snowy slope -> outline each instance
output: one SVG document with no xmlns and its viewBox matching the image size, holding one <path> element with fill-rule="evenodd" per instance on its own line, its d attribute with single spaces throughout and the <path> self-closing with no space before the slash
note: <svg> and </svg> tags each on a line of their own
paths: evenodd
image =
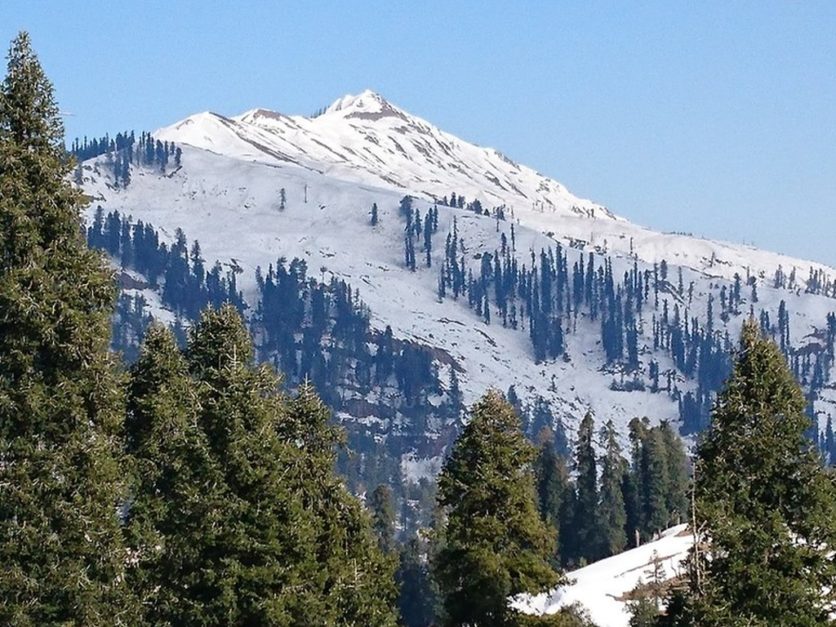
<svg viewBox="0 0 836 627">
<path fill-rule="evenodd" d="M 834 276 L 836 272 L 826 266 L 744 246 L 671 233 L 663 234 L 632 224 L 597 203 L 573 195 L 562 184 L 512 160 L 496 150 L 475 145 L 443 131 L 367 90 L 360 94 L 341 97 L 316 118 L 285 114 L 257 108 L 231 118 L 208 112 L 196 114 L 154 133 L 159 139 L 189 145 L 235 158 L 272 164 L 294 164 L 313 173 L 432 199 L 441 199 L 453 192 L 464 195 L 467 200 L 479 199 L 485 208 L 504 205 L 516 221 L 544 233 L 552 233 L 565 244 L 630 254 L 650 263 L 662 259 L 729 279 L 747 267 L 753 274 L 770 273 L 781 265 L 788 273 L 794 265 L 806 273 L 811 266 Z"/>
<path fill-rule="evenodd" d="M 639 584 L 651 581 L 654 569 L 654 560 L 658 559 L 664 573 L 662 581 L 684 574 L 683 562 L 693 542 L 693 535 L 688 532 L 686 525 L 680 525 L 663 532 L 659 539 L 609 558 L 604 559 L 567 574 L 570 584 L 548 593 L 537 595 L 523 595 L 512 601 L 512 606 L 525 613 L 539 615 L 556 613 L 559 609 L 577 603 L 588 611 L 594 623 L 602 627 L 628 627 L 630 616 L 625 596 Z"/>
<path fill-rule="evenodd" d="M 497 250 L 501 233 L 509 239 L 515 226 L 516 256 L 521 264 L 560 241 L 573 264 L 583 251 L 609 254 L 616 278 L 636 264 L 641 271 L 666 258 L 673 278 L 681 265 L 685 284 L 695 283 L 691 306 L 672 290 L 660 298 L 682 307 L 684 317 L 704 318 L 709 294 L 715 299 L 734 274 L 758 277 L 758 303 L 752 303 L 746 288 L 741 310 L 764 309 L 775 319 L 779 302 L 785 299 L 790 309 L 793 345 L 800 348 L 817 342 L 829 311 L 836 310 L 835 299 L 804 293 L 804 281 L 812 267 L 832 279 L 836 274 L 833 268 L 739 245 L 655 232 L 633 225 L 595 204 L 571 195 L 563 186 L 505 158 L 495 151 L 468 144 L 397 108 L 372 92 L 340 99 L 315 119 L 255 110 L 232 119 L 204 112 L 161 130 L 156 136 L 183 146 L 182 168 L 164 174 L 134 165 L 128 188 L 115 186 L 103 156 L 83 164 L 84 190 L 93 198 L 89 215 L 100 205 L 152 224 L 172 239 L 177 227 L 200 242 L 205 257 L 242 268 L 238 283 L 246 298 L 255 297 L 255 267 L 265 268 L 279 257 L 306 259 L 312 276 L 345 278 L 371 308 L 373 327 L 391 325 L 396 337 L 414 340 L 445 352 L 460 366 L 464 400 L 469 404 L 491 386 L 505 391 L 512 384 L 524 400 L 541 394 L 570 431 L 584 411 L 592 409 L 600 423 L 611 418 L 622 431 L 633 416 L 673 420 L 678 416 L 677 401 L 665 393 L 628 392 L 612 389 L 626 376 L 619 367 L 606 366 L 600 339 L 600 323 L 579 316 L 567 337 L 566 358 L 536 365 L 527 332 L 485 323 L 460 301 L 437 297 L 438 270 L 444 253 L 443 243 L 455 217 L 471 268 L 478 269 L 480 255 Z M 414 204 L 424 216 L 433 198 L 452 192 L 513 208 L 515 220 L 500 221 L 462 209 L 439 206 L 439 228 L 433 251 L 433 267 L 410 272 L 404 267 L 403 222 L 396 207 L 406 192 L 420 197 Z M 657 361 L 663 374 L 674 370 L 669 356 L 652 348 L 652 309 L 639 320 L 641 371 L 645 377 L 650 359 Z M 770 280 L 777 268 L 798 273 L 797 289 L 772 289 Z M 438 460 L 418 457 L 403 460 L 405 471 L 414 476 L 438 467 Z M 744 315 L 717 322 L 719 332 L 736 337 Z M 836 405 L 836 395 L 829 387 L 817 407 L 825 417 Z M 380 207 L 380 225 L 369 226 L 369 209 L 374 201 Z M 683 393 L 694 385 L 674 372 L 672 382 Z M 286 190 L 287 209 L 279 211 L 280 189 Z M 447 381 L 448 366 L 441 364 L 441 381 Z"/>
<path fill-rule="evenodd" d="M 380 329 L 390 324 L 396 336 L 446 350 L 464 370 L 462 389 L 469 404 L 491 386 L 506 390 L 513 383 L 524 397 L 539 393 L 552 400 L 557 413 L 568 417 L 570 424 L 591 405 L 600 408 L 601 417 L 612 417 L 624 425 L 633 416 L 645 413 L 659 419 L 676 417 L 676 405 L 661 395 L 645 398 L 608 389 L 613 376 L 600 374 L 600 349 L 592 335 L 569 338 L 571 361 L 537 365 L 532 359 L 527 333 L 482 323 L 463 303 L 448 299 L 440 303 L 437 296 L 437 269 L 443 255 L 442 239 L 451 227 L 454 215 L 471 257 L 497 246 L 496 221 L 461 210 L 439 207 L 439 231 L 432 269 L 420 267 L 414 274 L 403 268 L 403 222 L 396 212 L 401 193 L 346 182 L 290 165 L 273 165 L 222 156 L 185 147 L 182 169 L 168 177 L 136 168 L 129 188 L 114 190 L 103 164 L 87 163 L 85 189 L 95 199 L 88 210 L 90 217 L 99 204 L 109 211 L 115 209 L 152 224 L 173 239 L 175 229 L 182 227 L 190 239 L 199 239 L 205 258 L 233 262 L 244 270 L 238 281 L 246 297 L 255 295 L 255 267 L 265 268 L 280 256 L 304 258 L 314 277 L 342 277 L 355 286 L 372 311 L 372 324 Z M 516 229 L 516 242 L 522 256 L 555 242 L 527 228 Z M 380 206 L 380 225 L 370 227 L 368 213 L 373 201 Z M 278 209 L 278 189 L 286 188 L 287 210 Z M 511 224 L 502 222 L 499 227 L 508 234 Z M 430 204 L 416 202 L 423 214 Z"/>
</svg>

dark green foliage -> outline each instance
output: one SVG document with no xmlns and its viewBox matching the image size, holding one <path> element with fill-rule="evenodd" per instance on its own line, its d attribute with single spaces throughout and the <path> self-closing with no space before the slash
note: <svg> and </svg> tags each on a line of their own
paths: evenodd
<svg viewBox="0 0 836 627">
<path fill-rule="evenodd" d="M 695 474 L 695 512 L 699 540 L 691 557 L 689 599 L 684 608 L 671 613 L 679 624 L 708 625 L 829 625 L 836 601 L 836 567 L 831 554 L 836 542 L 836 507 L 833 482 L 822 469 L 820 459 L 804 435 L 810 423 L 805 414 L 806 401 L 775 343 L 763 338 L 755 322 L 744 325 L 738 359 L 732 375 L 717 402 L 710 431 L 699 446 Z"/>
<path fill-rule="evenodd" d="M 378 539 L 378 543 L 382 551 L 386 553 L 391 553 L 394 549 L 395 519 L 395 512 L 392 491 L 388 486 L 381 484 L 374 491 L 371 496 L 370 506 L 372 514 L 373 526 Z"/>
<path fill-rule="evenodd" d="M 562 543 L 561 525 L 566 516 L 565 512 L 571 489 L 568 470 L 564 459 L 555 453 L 553 440 L 546 436 L 541 444 L 534 464 L 538 502 L 538 507 L 541 517 L 553 530 L 552 535 L 558 539 L 558 543 Z M 559 564 L 559 554 L 554 554 L 552 562 Z"/>
<path fill-rule="evenodd" d="M 657 533 L 684 520 L 687 512 L 687 498 L 689 469 L 687 457 L 681 440 L 666 421 L 655 427 L 650 427 L 646 419 L 633 419 L 629 426 L 630 439 L 632 447 L 632 462 L 628 476 L 624 477 L 622 482 L 627 517 L 626 528 L 629 543 L 635 544 L 636 533 L 641 541 L 651 538 Z"/>
<path fill-rule="evenodd" d="M 668 526 L 686 521 L 688 512 L 688 505 L 687 496 L 690 485 L 689 477 L 690 473 L 689 462 L 682 440 L 667 421 L 662 421 L 658 427 L 662 442 L 668 473 L 665 501 L 668 514 Z"/>
<path fill-rule="evenodd" d="M 334 471 L 335 451 L 341 434 L 330 424 L 330 413 L 309 384 L 304 384 L 290 404 L 288 416 L 283 423 L 291 428 L 282 432 L 288 443 L 295 444 L 303 455 L 302 463 L 291 469 L 288 480 L 303 497 L 306 512 L 313 514 L 312 526 L 316 533 L 316 574 L 311 577 L 320 585 L 316 593 L 328 601 L 326 606 L 299 624 L 392 625 L 397 621 L 393 607 L 398 594 L 394 581 L 395 559 L 379 550 L 370 518 L 355 497 L 350 494 Z"/>
<path fill-rule="evenodd" d="M 659 619 L 659 611 L 656 601 L 646 597 L 642 597 L 628 603 L 630 615 L 629 627 L 655 627 Z"/>
<path fill-rule="evenodd" d="M 187 355 L 200 407 L 198 423 L 205 436 L 209 456 L 223 470 L 219 482 L 223 500 L 212 535 L 198 539 L 204 548 L 193 555 L 197 562 L 185 566 L 196 574 L 183 603 L 174 609 L 173 623 L 284 624 L 292 617 L 315 615 L 319 599 L 308 571 L 313 568 L 314 531 L 301 499 L 286 477 L 288 469 L 303 462 L 296 448 L 280 439 L 277 428 L 286 408 L 278 391 L 278 378 L 266 367 L 252 367 L 253 352 L 250 338 L 235 308 L 227 305 L 219 311 L 206 311 L 190 336 Z"/>
<path fill-rule="evenodd" d="M 575 449 L 576 495 L 574 506 L 574 514 L 573 555 L 569 556 L 578 559 L 594 560 L 600 557 L 600 539 L 598 522 L 598 487 L 596 457 L 594 447 L 594 420 L 591 413 L 587 413 L 582 420 L 579 427 Z"/>
<path fill-rule="evenodd" d="M 207 310 L 191 334 L 185 360 L 179 353 L 171 334 L 152 328 L 140 359 L 132 370 L 128 442 L 140 476 L 129 518 L 129 535 L 136 552 L 136 565 L 131 574 L 135 588 L 141 593 L 148 622 L 170 624 L 361 624 L 394 625 L 393 563 L 378 550 L 369 518 L 334 473 L 335 447 L 340 438 L 329 422 L 330 414 L 309 386 L 303 386 L 296 398 L 289 401 L 280 393 L 279 379 L 267 366 L 254 367 L 252 342 L 236 309 L 229 304 L 218 311 Z"/>
<path fill-rule="evenodd" d="M 554 536 L 538 516 L 533 472 L 530 466 L 537 452 L 523 437 L 518 419 L 512 407 L 497 392 L 491 391 L 471 410 L 471 420 L 458 439 L 439 478 L 439 505 L 447 516 L 433 564 L 435 578 L 439 585 L 448 625 L 496 625 L 513 624 L 515 613 L 508 608 L 507 597 L 524 592 L 538 592 L 554 586 L 559 579 L 547 561 L 554 551 Z"/>
<path fill-rule="evenodd" d="M 0 89 L 0 565 L 0 623 L 17 625 L 70 624 L 134 624 L 135 606 L 124 583 L 126 555 L 116 509 L 126 496 L 118 449 L 123 407 L 120 383 L 106 349 L 115 297 L 114 279 L 99 256 L 84 247 L 79 211 L 81 197 L 66 180 L 73 168 L 62 147 L 63 131 L 51 86 L 31 48 L 29 36 L 23 32 L 13 41 L 8 59 L 8 73 Z"/>
<path fill-rule="evenodd" d="M 606 423 L 601 433 L 604 456 L 602 460 L 600 499 L 597 521 L 600 526 L 601 540 L 601 557 L 605 557 L 621 552 L 627 544 L 627 539 L 625 531 L 626 523 L 626 514 L 622 484 L 626 463 L 621 454 L 621 450 L 614 425 L 611 420 Z"/>
<path fill-rule="evenodd" d="M 396 574 L 396 582 L 399 588 L 398 605 L 400 616 L 399 624 L 409 627 L 427 627 L 433 624 L 435 617 L 435 611 L 437 602 L 436 591 L 430 576 L 428 561 L 421 549 L 421 542 L 418 537 L 413 537 L 401 547 L 399 555 L 399 564 Z"/>
<path fill-rule="evenodd" d="M 644 525 L 646 530 L 651 536 L 667 528 L 669 521 L 667 490 L 669 483 L 669 469 L 664 440 L 658 430 L 651 429 L 648 433 L 644 444 L 642 461 L 643 465 L 643 498 L 642 507 L 644 515 Z"/>
<path fill-rule="evenodd" d="M 128 539 L 134 552 L 128 582 L 143 604 L 145 621 L 155 624 L 198 622 L 209 618 L 203 607 L 215 591 L 207 579 L 216 575 L 204 571 L 213 552 L 221 552 L 221 531 L 228 505 L 221 462 L 213 457 L 205 434 L 199 425 L 200 409 L 196 387 L 172 333 L 154 325 L 149 331 L 139 358 L 131 370 L 126 427 L 127 446 L 134 463 L 137 482 L 127 518 Z"/>
</svg>

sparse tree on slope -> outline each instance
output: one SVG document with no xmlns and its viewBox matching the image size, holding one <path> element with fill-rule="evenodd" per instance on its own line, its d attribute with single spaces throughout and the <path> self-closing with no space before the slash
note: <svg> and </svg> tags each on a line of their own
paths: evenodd
<svg viewBox="0 0 836 627">
<path fill-rule="evenodd" d="M 72 168 L 63 148 L 63 130 L 51 87 L 31 47 L 28 35 L 23 32 L 13 41 L 8 59 L 8 72 L 0 90 L 0 566 L 0 623 L 17 625 L 74 624 L 94 625 L 135 624 L 135 607 L 123 578 L 127 558 L 116 508 L 124 501 L 126 487 L 119 465 L 119 440 L 124 407 L 118 378 L 108 353 L 110 319 L 115 303 L 115 283 L 102 258 L 85 247 L 79 210 L 82 198 L 66 180 Z"/>
<path fill-rule="evenodd" d="M 687 608 L 668 618 L 668 624 L 718 625 L 772 625 L 801 626 L 830 624 L 836 605 L 836 566 L 832 554 L 836 544 L 836 504 L 832 479 L 825 474 L 819 458 L 804 435 L 810 424 L 805 414 L 805 399 L 776 345 L 762 336 L 755 321 L 745 323 L 736 366 L 716 404 L 711 428 L 699 447 L 695 473 L 695 509 L 693 514 L 699 541 L 692 553 Z"/>
<path fill-rule="evenodd" d="M 439 505 L 447 515 L 440 546 L 434 558 L 434 575 L 440 587 L 448 625 L 513 625 L 514 613 L 508 607 L 508 596 L 524 592 L 538 592 L 555 585 L 558 579 L 548 562 L 554 550 L 554 535 L 541 520 L 537 511 L 534 478 L 531 468 L 536 452 L 522 435 L 518 418 L 510 405 L 496 391 L 491 391 L 472 408 L 470 421 L 455 444 L 439 478 Z"/>
</svg>

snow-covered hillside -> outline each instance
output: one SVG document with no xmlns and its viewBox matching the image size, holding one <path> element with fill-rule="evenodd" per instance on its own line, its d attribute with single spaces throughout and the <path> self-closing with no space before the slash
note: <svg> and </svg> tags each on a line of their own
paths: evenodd
<svg viewBox="0 0 836 627">
<path fill-rule="evenodd" d="M 469 200 L 478 199 L 487 209 L 502 205 L 519 222 L 571 245 L 587 245 L 596 249 L 630 254 L 650 263 L 663 259 L 730 279 L 739 270 L 749 268 L 752 273 L 773 272 L 779 265 L 788 268 L 797 265 L 806 272 L 810 266 L 833 273 L 827 266 L 759 250 L 754 247 L 707 240 L 677 233 L 660 233 L 629 223 L 601 205 L 572 194 L 562 184 L 512 160 L 495 149 L 479 147 L 446 132 L 392 104 L 378 94 L 367 90 L 360 94 L 342 96 L 316 117 L 289 115 L 257 108 L 231 118 L 208 112 L 197 114 L 155 132 L 157 138 L 200 148 L 237 159 L 273 164 L 293 164 L 313 173 L 438 200 L 455 192 Z"/>
<path fill-rule="evenodd" d="M 693 536 L 687 529 L 687 525 L 680 525 L 664 531 L 658 539 L 622 553 L 596 562 L 567 574 L 570 583 L 551 592 L 538 595 L 523 595 L 512 601 L 512 606 L 524 613 L 537 615 L 550 614 L 576 603 L 588 611 L 594 623 L 603 627 L 628 627 L 630 618 L 628 603 L 629 594 L 637 585 L 651 583 L 655 576 L 659 582 L 665 581 L 685 574 L 683 562 L 693 542 Z"/>
<path fill-rule="evenodd" d="M 782 300 L 790 313 L 788 324 L 794 349 L 816 355 L 823 350 L 827 314 L 836 309 L 832 289 L 805 294 L 805 279 L 816 270 L 819 282 L 830 286 L 836 274 L 832 268 L 738 245 L 652 231 L 634 225 L 596 204 L 573 196 L 562 185 L 508 159 L 496 151 L 476 147 L 400 110 L 372 92 L 342 98 L 317 117 L 286 116 L 258 109 L 232 119 L 205 112 L 158 131 L 156 137 L 182 146 L 182 167 L 165 172 L 133 164 L 128 187 L 116 184 L 105 156 L 85 162 L 81 174 L 85 191 L 93 198 L 89 215 L 99 206 L 152 224 L 170 239 L 178 227 L 201 244 L 203 256 L 241 269 L 238 281 L 246 300 L 255 296 L 255 268 L 266 268 L 280 257 L 304 259 L 316 278 L 341 277 L 353 286 L 370 308 L 374 328 L 392 327 L 395 336 L 440 350 L 461 369 L 462 389 L 469 404 L 489 387 L 507 390 L 512 384 L 523 400 L 543 396 L 570 432 L 583 412 L 592 408 L 599 421 L 611 419 L 623 430 L 634 415 L 676 421 L 682 396 L 696 384 L 674 367 L 670 354 L 653 343 L 659 318 L 677 309 L 687 332 L 691 321 L 704 323 L 710 297 L 717 312 L 736 273 L 744 282 L 737 313 L 714 320 L 714 332 L 735 339 L 745 314 L 765 312 L 775 321 Z M 651 275 L 657 262 L 667 261 L 667 278 L 660 278 L 658 302 L 637 314 L 638 369 L 629 371 L 620 363 L 607 363 L 601 343 L 601 321 L 578 310 L 567 319 L 563 358 L 534 362 L 528 328 L 505 328 L 497 318 L 489 325 L 467 305 L 467 296 L 438 298 L 439 270 L 444 260 L 444 240 L 454 223 L 465 248 L 462 257 L 476 273 L 483 256 L 499 250 L 501 237 L 514 242 L 514 258 L 521 264 L 530 264 L 541 251 L 561 243 L 568 267 L 588 261 L 591 252 L 611 265 L 616 282 L 629 271 Z M 485 208 L 505 205 L 505 220 L 439 204 L 439 226 L 428 269 L 421 258 L 414 272 L 404 267 L 404 223 L 397 206 L 405 193 L 418 197 L 412 206 L 425 216 L 434 201 L 453 192 L 481 201 Z M 426 461 L 418 451 L 404 458 L 405 471 L 438 468 L 438 454 Z M 666 388 L 652 391 L 645 387 L 651 362 L 658 366 Z M 827 385 L 817 408 L 825 415 L 832 409 Z M 773 278 L 778 269 L 793 280 L 776 289 Z M 379 206 L 379 224 L 370 226 L 369 211 L 373 202 Z M 445 382 L 449 361 L 438 363 Z M 641 380 L 632 392 L 623 384 Z M 352 416 L 347 419 L 370 420 L 374 416 Z M 287 208 L 279 209 L 282 189 Z"/>
</svg>

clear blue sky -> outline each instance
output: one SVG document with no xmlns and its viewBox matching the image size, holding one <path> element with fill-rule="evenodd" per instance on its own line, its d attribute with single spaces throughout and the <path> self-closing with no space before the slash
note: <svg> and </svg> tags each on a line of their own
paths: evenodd
<svg viewBox="0 0 836 627">
<path fill-rule="evenodd" d="M 122 2 L 3 0 L 0 4 L 0 38 L 5 46 L 19 28 L 29 30 L 65 111 L 68 137 L 130 128 L 152 130 L 204 109 L 232 115 L 260 105 L 287 113 L 310 113 L 344 94 L 372 87 L 400 106 L 465 139 L 495 147 L 636 222 L 664 230 L 677 230 L 740 241 L 836 265 L 836 6 L 835 1 L 639 2 L 449 2 L 367 2 L 142 1 Z"/>
</svg>

